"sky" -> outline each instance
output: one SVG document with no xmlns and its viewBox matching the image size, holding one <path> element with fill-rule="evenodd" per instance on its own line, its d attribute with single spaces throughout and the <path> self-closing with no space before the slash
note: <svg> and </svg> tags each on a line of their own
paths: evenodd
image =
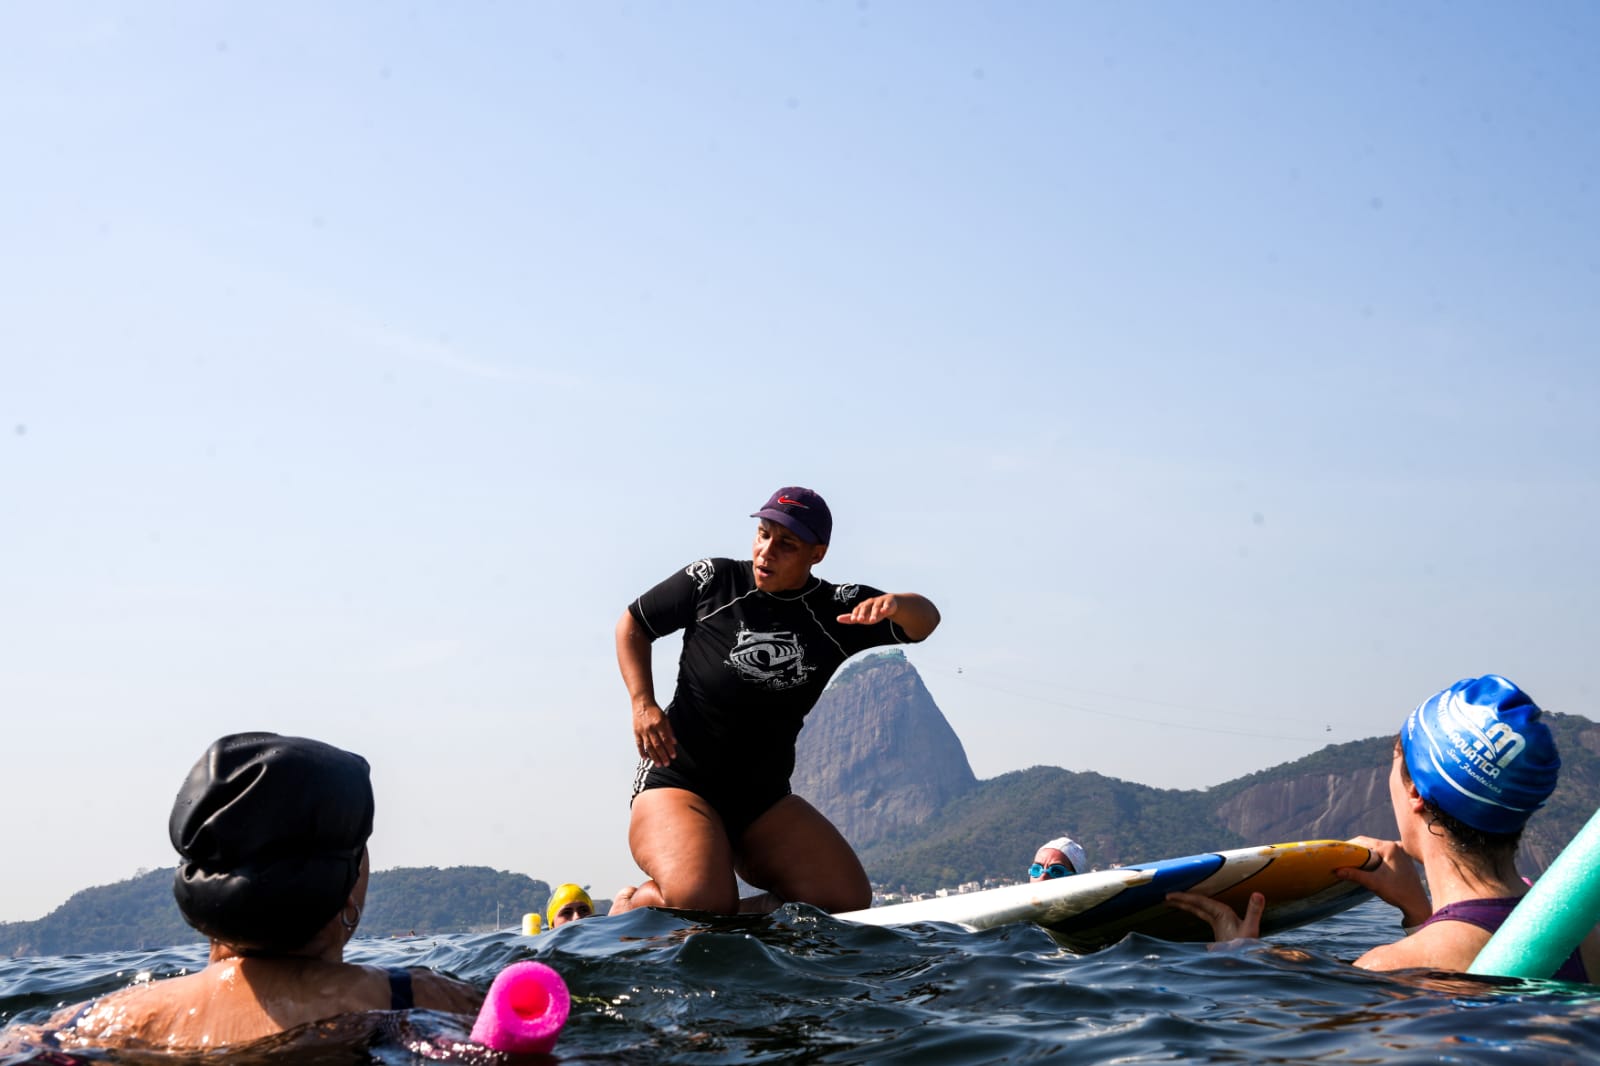
<svg viewBox="0 0 1600 1066">
<path fill-rule="evenodd" d="M 1600 9 L 1591 4 L 551 3 L 39 3 L 0 5 L 0 712 L 7 861 L 0 868 L 0 921 L 40 918 L 77 890 L 174 863 L 165 818 L 186 770 L 216 736 L 251 728 L 314 736 L 368 757 L 378 798 L 373 867 L 481 864 L 610 893 L 640 878 L 625 845 L 634 745 L 611 634 L 632 598 L 695 558 L 748 554 L 756 509 L 781 484 L 817 488 L 836 516 L 822 577 L 926 594 L 944 614 L 938 632 L 908 653 L 982 778 L 1044 764 L 1171 788 L 1202 788 L 1342 742 L 1394 732 L 1412 706 L 1457 678 L 1503 672 L 1549 709 L 1600 718 L 1591 664 L 1600 622 L 1600 360 Z M 656 646 L 657 691 L 671 691 L 676 641 Z"/>
</svg>

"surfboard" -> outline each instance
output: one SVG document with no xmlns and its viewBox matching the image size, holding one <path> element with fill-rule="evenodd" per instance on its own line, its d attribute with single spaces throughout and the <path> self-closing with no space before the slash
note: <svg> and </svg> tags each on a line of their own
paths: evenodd
<svg viewBox="0 0 1600 1066">
<path fill-rule="evenodd" d="M 1263 935 L 1284 931 L 1336 914 L 1372 897 L 1366 889 L 1333 876 L 1336 868 L 1368 866 L 1373 857 L 1367 848 L 1341 841 L 1311 840 L 1212 852 L 1053 879 L 840 913 L 837 918 L 880 927 L 944 921 L 975 931 L 1023 921 L 1038 923 L 1067 948 L 1084 953 L 1111 945 L 1132 931 L 1173 941 L 1210 941 L 1213 935 L 1208 924 L 1168 905 L 1164 897 L 1169 891 L 1190 891 L 1217 898 L 1242 912 L 1251 892 L 1260 890 L 1268 900 L 1261 924 Z"/>
</svg>

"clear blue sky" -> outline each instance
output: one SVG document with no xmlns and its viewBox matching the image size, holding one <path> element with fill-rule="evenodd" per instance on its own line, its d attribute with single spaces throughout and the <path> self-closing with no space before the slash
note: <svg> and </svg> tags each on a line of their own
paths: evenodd
<svg viewBox="0 0 1600 1066">
<path fill-rule="evenodd" d="M 1506 672 L 1549 708 L 1595 716 L 1600 442 L 1600 10 L 1591 4 L 932 4 L 871 2 L 766 4 L 6 4 L 0 18 L 0 694 L 8 855 L 0 881 L 0 921 L 40 917 L 76 890 L 172 861 L 164 823 L 177 782 L 212 738 L 251 727 L 318 736 L 367 755 L 379 790 L 375 866 L 483 864 L 610 891 L 637 877 L 624 843 L 633 748 L 611 628 L 630 598 L 694 557 L 747 552 L 755 507 L 780 483 L 811 484 L 834 504 L 837 534 L 822 576 L 929 594 L 946 618 L 911 656 L 983 778 L 1041 763 L 1171 787 L 1202 787 L 1339 742 L 1393 731 L 1412 704 L 1463 675 Z M 673 649 L 661 649 L 657 685 L 670 688 Z"/>
</svg>

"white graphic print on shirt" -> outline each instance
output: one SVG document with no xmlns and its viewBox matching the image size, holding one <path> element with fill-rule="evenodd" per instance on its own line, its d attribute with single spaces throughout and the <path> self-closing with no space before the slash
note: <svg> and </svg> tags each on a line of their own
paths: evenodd
<svg viewBox="0 0 1600 1066">
<path fill-rule="evenodd" d="M 781 690 L 803 684 L 815 668 L 806 666 L 803 646 L 792 631 L 753 632 L 741 626 L 726 662 L 745 679 L 759 683 L 769 688 Z"/>
</svg>

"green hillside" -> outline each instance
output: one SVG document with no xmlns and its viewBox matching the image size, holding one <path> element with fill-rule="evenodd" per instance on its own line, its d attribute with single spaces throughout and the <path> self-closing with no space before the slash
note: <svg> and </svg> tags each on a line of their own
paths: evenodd
<svg viewBox="0 0 1600 1066">
<path fill-rule="evenodd" d="M 542 910 L 552 891 L 547 883 L 521 874 L 481 867 L 422 867 L 373 872 L 359 935 L 380 936 L 465 932 L 494 929 L 497 919 L 503 927 L 519 927 L 523 913 Z M 183 922 L 172 896 L 172 868 L 147 872 L 123 882 L 81 890 L 44 918 L 28 922 L 0 923 L 0 955 L 57 955 L 154 948 L 201 941 L 202 937 Z"/>
<path fill-rule="evenodd" d="M 1382 736 L 1328 746 L 1298 760 L 1246 775 L 1216 786 L 1203 792 L 1208 799 L 1219 804 L 1255 786 L 1307 775 L 1322 774 L 1333 776 L 1347 776 L 1367 768 L 1387 766 L 1391 759 L 1394 736 Z"/>
<path fill-rule="evenodd" d="M 859 850 L 873 884 L 918 893 L 971 881 L 1019 881 L 1040 842 L 1064 832 L 1083 844 L 1093 865 L 1102 867 L 1320 835 L 1339 838 L 1390 831 L 1357 817 L 1324 826 L 1321 835 L 1300 828 L 1274 840 L 1242 839 L 1218 813 L 1226 803 L 1248 793 L 1253 802 L 1287 808 L 1287 797 L 1298 783 L 1331 781 L 1335 792 L 1347 782 L 1386 774 L 1392 757 L 1393 735 L 1329 746 L 1298 760 L 1260 771 L 1205 790 L 1163 790 L 1090 773 L 1075 773 L 1052 767 L 1037 767 L 986 780 L 921 825 L 896 832 Z M 1547 712 L 1546 719 L 1557 739 L 1563 762 L 1559 786 L 1547 805 L 1529 820 L 1518 864 L 1531 877 L 1542 871 L 1600 808 L 1600 726 L 1580 716 Z"/>
<path fill-rule="evenodd" d="M 550 885 L 526 875 L 482 867 L 399 868 L 373 874 L 360 931 L 376 936 L 477 931 L 519 926 L 524 912 L 542 911 L 551 893 Z"/>
<path fill-rule="evenodd" d="M 1202 793 L 1157 789 L 1091 773 L 1075 773 L 1052 767 L 1036 767 L 984 781 L 920 827 L 901 831 L 863 850 L 862 859 L 874 883 L 910 892 L 924 892 L 969 881 L 997 880 L 1011 882 L 1021 879 L 1040 842 L 1065 832 L 1084 845 L 1096 866 L 1139 861 L 1246 845 L 1213 817 Z"/>
<path fill-rule="evenodd" d="M 0 923 L 0 955 L 63 955 L 127 949 L 148 949 L 198 941 L 202 938 L 182 921 L 172 895 L 173 870 L 169 868 L 146 872 L 122 882 L 81 890 L 44 918 L 30 922 Z"/>
</svg>

